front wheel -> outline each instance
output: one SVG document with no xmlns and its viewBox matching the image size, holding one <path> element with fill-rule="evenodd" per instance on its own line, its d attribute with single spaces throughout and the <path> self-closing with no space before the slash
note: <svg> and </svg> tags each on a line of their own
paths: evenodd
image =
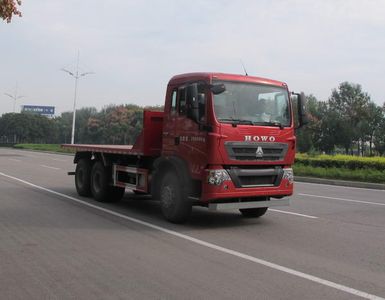
<svg viewBox="0 0 385 300">
<path fill-rule="evenodd" d="M 168 172 L 164 177 L 161 184 L 160 191 L 160 195 L 161 209 L 164 216 L 168 221 L 175 223 L 182 223 L 186 221 L 190 215 L 192 210 L 192 203 L 188 200 L 188 196 L 185 190 L 182 186 L 176 174 L 172 172 Z"/>
<path fill-rule="evenodd" d="M 260 208 L 255 208 L 241 209 L 239 210 L 241 213 L 243 217 L 248 218 L 258 218 L 262 216 L 267 212 L 268 208 L 267 207 L 264 207 Z"/>
</svg>

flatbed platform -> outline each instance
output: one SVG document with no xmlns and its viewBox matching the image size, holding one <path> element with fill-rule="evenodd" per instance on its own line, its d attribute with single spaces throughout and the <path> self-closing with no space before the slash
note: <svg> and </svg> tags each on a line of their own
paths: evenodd
<svg viewBox="0 0 385 300">
<path fill-rule="evenodd" d="M 62 147 L 66 149 L 72 149 L 76 151 L 77 152 L 93 152 L 110 153 L 115 154 L 134 155 L 138 155 L 142 156 L 144 155 L 143 151 L 141 151 L 138 149 L 133 149 L 133 145 L 110 145 L 88 144 L 63 144 Z"/>
<path fill-rule="evenodd" d="M 133 145 L 114 145 L 92 144 L 63 144 L 61 148 L 70 149 L 79 152 L 94 152 L 114 154 L 125 155 L 148 156 L 158 156 L 161 154 L 162 144 L 163 113 L 164 112 L 152 111 L 146 111 L 145 109 L 143 120 L 143 128 Z"/>
</svg>

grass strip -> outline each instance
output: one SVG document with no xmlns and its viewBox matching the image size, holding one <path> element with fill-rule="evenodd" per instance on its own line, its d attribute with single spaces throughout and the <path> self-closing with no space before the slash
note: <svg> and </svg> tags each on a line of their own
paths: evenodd
<svg viewBox="0 0 385 300">
<path fill-rule="evenodd" d="M 61 148 L 61 145 L 59 144 L 17 144 L 12 147 L 18 149 L 34 150 L 43 151 L 55 152 L 64 153 L 74 153 L 74 151 L 73 150 L 65 149 Z"/>
</svg>

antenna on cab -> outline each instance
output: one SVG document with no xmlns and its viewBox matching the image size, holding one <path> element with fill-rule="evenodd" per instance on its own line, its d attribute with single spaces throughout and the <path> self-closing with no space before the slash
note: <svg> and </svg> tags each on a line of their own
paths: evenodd
<svg viewBox="0 0 385 300">
<path fill-rule="evenodd" d="M 247 70 L 246 69 L 242 60 L 240 59 L 241 64 L 243 68 L 245 75 L 248 76 Z"/>
</svg>

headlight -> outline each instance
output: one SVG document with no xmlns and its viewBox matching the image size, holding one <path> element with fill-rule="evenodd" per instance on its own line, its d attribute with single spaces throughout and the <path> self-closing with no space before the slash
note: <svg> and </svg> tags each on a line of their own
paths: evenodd
<svg viewBox="0 0 385 300">
<path fill-rule="evenodd" d="M 221 185 L 224 181 L 228 181 L 231 180 L 229 175 L 226 170 L 220 169 L 216 170 L 208 170 L 209 173 L 207 179 L 207 183 L 213 185 Z"/>
<path fill-rule="evenodd" d="M 288 180 L 290 184 L 293 184 L 294 180 L 294 176 L 293 169 L 291 168 L 287 168 L 283 169 L 284 173 L 283 174 L 283 179 L 284 179 Z"/>
</svg>

